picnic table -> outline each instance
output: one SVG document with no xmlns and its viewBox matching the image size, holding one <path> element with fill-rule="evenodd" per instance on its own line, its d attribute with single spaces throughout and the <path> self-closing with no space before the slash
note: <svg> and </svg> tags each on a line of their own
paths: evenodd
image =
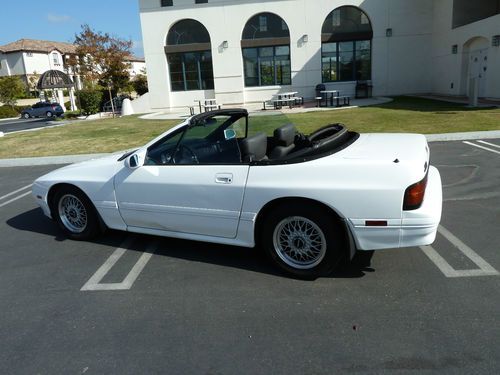
<svg viewBox="0 0 500 375">
<path fill-rule="evenodd" d="M 202 113 L 204 108 L 205 112 L 217 109 L 220 109 L 220 105 L 217 104 L 216 99 L 204 99 L 200 100 L 198 99 L 193 101 L 198 104 L 200 114 L 201 113 Z M 195 110 L 191 111 L 194 112 L 194 111 Z"/>
<path fill-rule="evenodd" d="M 340 91 L 336 90 L 323 90 L 319 92 L 324 95 L 325 106 L 328 106 L 328 97 L 330 100 L 330 106 L 333 106 L 334 100 L 336 101 L 336 106 L 339 107 L 343 105 L 350 105 L 350 97 L 348 96 L 344 96 L 340 95 Z M 321 106 L 321 101 L 324 97 L 317 97 L 316 99 L 318 102 L 318 106 Z M 341 101 L 342 99 L 343 103 L 341 105 Z"/>
<path fill-rule="evenodd" d="M 292 109 L 294 105 L 303 104 L 303 98 L 297 96 L 298 92 L 290 92 L 278 93 L 273 95 L 270 101 L 274 107 L 274 109 L 280 109 L 284 105 L 290 106 L 288 107 Z M 263 103 L 264 111 L 266 108 L 266 100 Z"/>
</svg>

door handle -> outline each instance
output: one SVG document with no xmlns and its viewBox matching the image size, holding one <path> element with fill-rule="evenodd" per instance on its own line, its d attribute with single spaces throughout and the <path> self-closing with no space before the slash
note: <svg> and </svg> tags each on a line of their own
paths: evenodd
<svg viewBox="0 0 500 375">
<path fill-rule="evenodd" d="M 215 178 L 215 182 L 219 184 L 231 184 L 233 180 L 233 175 L 228 173 L 222 173 L 220 174 L 216 174 Z"/>
</svg>

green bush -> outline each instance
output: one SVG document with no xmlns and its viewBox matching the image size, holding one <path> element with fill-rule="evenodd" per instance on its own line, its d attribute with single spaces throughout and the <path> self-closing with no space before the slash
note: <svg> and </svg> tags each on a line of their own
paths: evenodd
<svg viewBox="0 0 500 375">
<path fill-rule="evenodd" d="M 5 106 L 0 106 L 0 118 L 10 118 L 17 117 L 19 116 L 19 112 L 14 108 L 11 107 L 11 106 L 3 105 Z"/>
<path fill-rule="evenodd" d="M 142 95 L 148 92 L 148 86 L 147 77 L 141 74 L 138 74 L 132 82 L 134 89 L 138 95 Z"/>
<path fill-rule="evenodd" d="M 100 112 L 100 105 L 102 98 L 103 94 L 101 91 L 89 90 L 81 90 L 78 94 L 82 113 L 87 116 L 93 114 Z"/>
</svg>

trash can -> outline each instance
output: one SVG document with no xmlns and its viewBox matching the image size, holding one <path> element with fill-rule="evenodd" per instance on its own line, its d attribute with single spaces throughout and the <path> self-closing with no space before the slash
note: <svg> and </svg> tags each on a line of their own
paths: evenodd
<svg viewBox="0 0 500 375">
<path fill-rule="evenodd" d="M 357 81 L 356 88 L 356 93 L 355 97 L 358 98 L 368 98 L 372 97 L 372 89 L 373 87 L 371 81 Z"/>
<path fill-rule="evenodd" d="M 320 92 L 326 90 L 326 86 L 323 84 L 317 84 L 315 89 L 316 93 L 316 97 L 320 97 L 324 100 L 326 96 L 326 94 Z"/>
</svg>

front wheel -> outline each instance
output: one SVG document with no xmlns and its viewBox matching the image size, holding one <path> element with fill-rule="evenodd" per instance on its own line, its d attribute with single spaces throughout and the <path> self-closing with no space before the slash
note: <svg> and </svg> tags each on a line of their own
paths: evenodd
<svg viewBox="0 0 500 375">
<path fill-rule="evenodd" d="M 96 210 L 91 202 L 85 194 L 76 188 L 70 186 L 66 186 L 58 190 L 54 196 L 52 213 L 60 227 L 65 233 L 69 237 L 76 240 L 88 240 L 97 236 L 100 232 L 99 218 Z"/>
<path fill-rule="evenodd" d="M 335 219 L 323 209 L 313 205 L 304 207 L 282 206 L 277 208 L 264 220 L 263 227 L 262 245 L 271 259 L 277 266 L 296 277 L 306 279 L 312 279 L 330 274 L 339 263 L 344 252 L 344 235 Z"/>
<path fill-rule="evenodd" d="M 48 118 L 52 118 L 53 117 L 53 113 L 49 111 L 46 112 L 46 117 Z"/>
<path fill-rule="evenodd" d="M 29 119 L 31 116 L 27 113 L 25 113 L 21 116 L 25 119 Z"/>
</svg>

